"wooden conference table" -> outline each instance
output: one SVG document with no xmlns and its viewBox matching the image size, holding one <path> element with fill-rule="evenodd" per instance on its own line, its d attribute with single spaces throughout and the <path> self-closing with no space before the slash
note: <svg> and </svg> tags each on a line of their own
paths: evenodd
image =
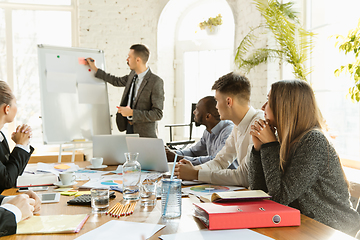
<svg viewBox="0 0 360 240">
<path fill-rule="evenodd" d="M 133 215 L 122 217 L 118 220 L 123 221 L 143 222 L 147 223 L 162 224 L 167 226 L 150 238 L 152 240 L 159 239 L 158 236 L 162 235 L 200 230 L 205 228 L 203 224 L 197 219 L 192 216 L 192 201 L 199 201 L 195 198 L 182 198 L 182 214 L 180 218 L 165 220 L 161 218 L 161 203 L 159 199 L 156 206 L 151 208 L 142 208 L 137 204 Z M 90 206 L 73 206 L 67 205 L 67 201 L 73 198 L 73 196 L 61 196 L 60 203 L 42 204 L 40 215 L 81 214 L 88 214 L 91 216 L 84 225 L 80 232 L 76 234 L 58 234 L 36 235 L 14 235 L 2 237 L 1 239 L 8 240 L 29 240 L 54 239 L 74 239 L 79 236 L 94 229 L 111 220 L 115 220 L 115 218 L 108 216 L 104 214 L 100 215 L 92 214 Z M 342 239 L 355 239 L 347 235 L 303 215 L 301 215 L 301 225 L 297 227 L 262 228 L 251 229 L 260 233 L 275 239 L 295 239 L 308 240 L 315 239 L 319 240 Z M 116 192 L 116 198 L 110 201 L 110 207 L 122 199 L 122 193 Z M 14 188 L 3 191 L 3 195 L 15 195 L 17 189 Z M 76 162 L 81 168 L 91 164 L 88 162 Z M 103 170 L 109 171 L 116 169 L 114 165 Z M 51 186 L 48 191 L 51 192 L 55 187 Z"/>
</svg>

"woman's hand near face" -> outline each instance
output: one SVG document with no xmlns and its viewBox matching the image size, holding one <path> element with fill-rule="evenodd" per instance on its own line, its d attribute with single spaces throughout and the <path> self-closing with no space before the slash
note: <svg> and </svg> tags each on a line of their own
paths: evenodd
<svg viewBox="0 0 360 240">
<path fill-rule="evenodd" d="M 32 134 L 32 131 L 30 126 L 26 125 L 19 125 L 16 129 L 16 131 L 12 133 L 11 139 L 17 144 L 19 144 L 25 146 L 29 144 L 29 140 Z"/>
<path fill-rule="evenodd" d="M 255 130 L 251 129 L 250 131 L 250 135 L 251 135 L 255 150 L 258 151 L 260 151 L 261 145 L 263 144 L 259 139 L 257 136 L 257 132 Z"/>
<path fill-rule="evenodd" d="M 250 134 L 253 136 L 254 146 L 257 151 L 259 151 L 261 146 L 261 144 L 259 148 L 258 143 L 259 142 L 254 141 L 255 136 L 262 144 L 277 141 L 277 139 L 275 135 L 275 129 L 268 124 L 268 123 L 263 120 L 257 120 L 251 127 L 251 129 Z M 255 144 L 256 142 L 256 146 Z"/>
</svg>

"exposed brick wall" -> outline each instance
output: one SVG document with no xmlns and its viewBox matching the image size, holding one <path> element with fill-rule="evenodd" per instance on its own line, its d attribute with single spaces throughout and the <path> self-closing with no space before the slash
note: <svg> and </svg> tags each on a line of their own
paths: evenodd
<svg viewBox="0 0 360 240">
<path fill-rule="evenodd" d="M 126 64 L 126 59 L 130 46 L 135 43 L 144 43 L 151 49 L 151 57 L 149 64 L 153 72 L 158 73 L 158 61 L 162 56 L 157 55 L 158 50 L 157 31 L 159 18 L 165 6 L 169 0 L 99 0 L 78 0 L 79 32 L 79 47 L 101 49 L 105 52 L 106 71 L 118 76 L 126 75 L 130 70 Z M 257 25 L 260 21 L 260 15 L 250 0 L 227 0 L 233 12 L 235 20 L 235 42 L 234 51 L 241 40 L 249 30 L 249 28 Z M 263 65 L 256 68 L 249 73 L 248 76 L 252 84 L 252 105 L 257 108 L 260 108 L 266 98 L 267 90 L 267 66 Z M 170 108 L 172 103 L 174 83 L 173 74 L 173 68 L 166 71 L 161 71 L 160 75 L 165 81 L 166 97 L 166 106 L 165 110 Z M 116 88 L 109 85 L 109 102 L 111 114 L 116 114 L 116 106 L 119 102 L 124 88 Z M 165 112 L 165 116 L 160 125 L 160 130 L 164 124 L 173 122 L 173 117 L 169 116 Z M 257 43 L 258 46 L 266 46 L 266 38 Z M 167 138 L 168 132 L 164 131 L 160 132 L 160 137 Z M 171 0 L 183 3 L 195 1 L 183 0 Z M 113 128 L 117 133 L 117 128 L 113 121 Z"/>
<path fill-rule="evenodd" d="M 79 47 L 100 49 L 104 50 L 105 54 L 106 71 L 117 76 L 122 76 L 129 73 L 130 70 L 125 62 L 131 45 L 135 43 L 142 43 L 147 45 L 151 51 L 151 57 L 149 61 L 149 66 L 153 72 L 157 73 L 157 24 L 162 10 L 166 4 L 168 0 L 143 0 L 139 1 L 121 0 L 78 0 L 79 32 Z M 114 87 L 109 85 L 108 89 L 109 93 L 109 104 L 111 114 L 116 115 L 116 110 L 115 106 L 119 104 L 123 92 L 123 88 Z M 117 133 L 117 128 L 113 117 L 112 122 L 113 128 Z"/>
</svg>

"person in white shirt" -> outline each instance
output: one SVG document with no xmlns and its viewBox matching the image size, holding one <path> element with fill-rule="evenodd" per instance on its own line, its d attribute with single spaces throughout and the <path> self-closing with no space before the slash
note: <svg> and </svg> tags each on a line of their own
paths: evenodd
<svg viewBox="0 0 360 240">
<path fill-rule="evenodd" d="M 8 235 L 15 234 L 17 227 L 17 223 L 33 216 L 33 214 L 40 211 L 41 201 L 37 194 L 32 191 L 25 192 L 27 193 L 14 196 L 6 196 L 0 195 L 0 237 Z"/>
<path fill-rule="evenodd" d="M 190 161 L 183 159 L 175 166 L 175 175 L 184 180 L 197 180 L 204 182 L 215 184 L 230 185 L 234 185 L 248 187 L 248 170 L 250 155 L 253 144 L 250 134 L 250 127 L 256 120 L 263 119 L 264 116 L 263 111 L 254 109 L 250 104 L 250 97 L 251 89 L 249 80 L 245 77 L 232 73 L 223 76 L 216 81 L 212 87 L 212 90 L 215 90 L 215 97 L 217 101 L 216 107 L 222 120 L 231 120 L 235 125 L 223 148 L 221 149 L 213 160 L 197 166 L 193 166 Z M 226 169 L 236 158 L 239 165 L 236 169 Z"/>
</svg>

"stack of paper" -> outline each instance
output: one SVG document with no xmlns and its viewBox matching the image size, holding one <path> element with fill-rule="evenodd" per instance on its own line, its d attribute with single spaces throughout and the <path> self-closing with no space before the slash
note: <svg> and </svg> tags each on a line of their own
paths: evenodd
<svg viewBox="0 0 360 240">
<path fill-rule="evenodd" d="M 218 202 L 237 201 L 252 200 L 256 200 L 268 198 L 272 198 L 268 194 L 261 190 L 251 190 L 247 191 L 238 191 L 220 192 L 214 193 L 211 195 L 211 199 L 208 199 L 212 202 Z M 205 197 L 206 199 L 206 196 L 202 196 Z"/>
</svg>

